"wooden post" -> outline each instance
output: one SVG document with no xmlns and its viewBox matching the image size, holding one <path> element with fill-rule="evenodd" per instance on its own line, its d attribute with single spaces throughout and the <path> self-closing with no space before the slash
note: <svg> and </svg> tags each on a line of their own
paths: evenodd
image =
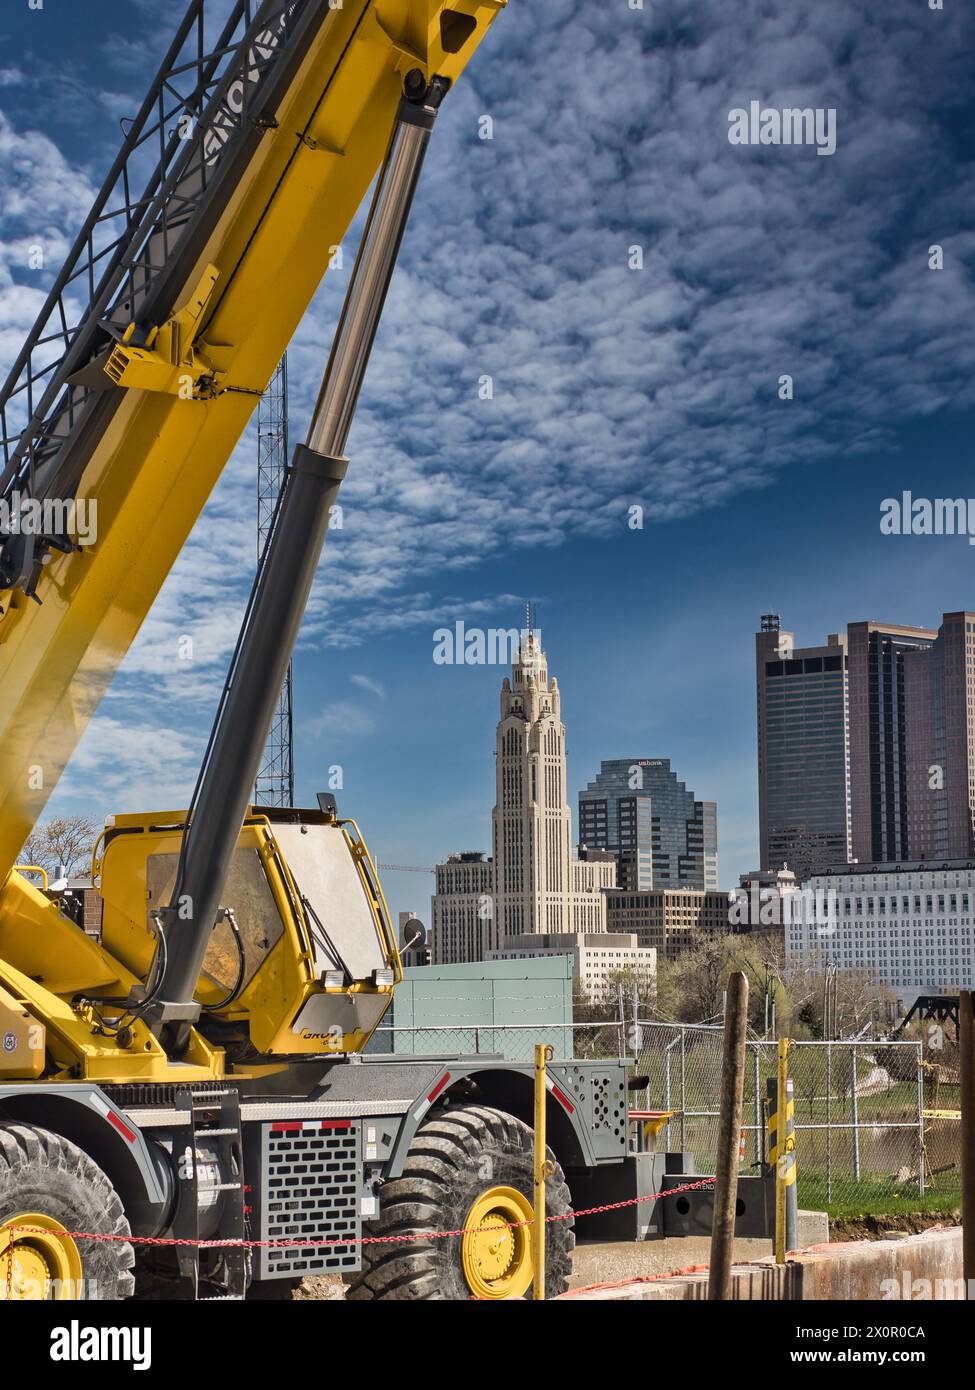
<svg viewBox="0 0 975 1390">
<path fill-rule="evenodd" d="M 961 1119 L 960 1132 L 962 1195 L 963 1255 L 963 1272 L 967 1299 L 975 1301 L 975 1021 L 973 1017 L 973 991 L 961 991 L 959 1001 L 959 1043 Z"/>
<path fill-rule="evenodd" d="M 708 1299 L 712 1301 L 729 1300 L 731 1296 L 731 1275 L 737 1195 L 739 1137 L 741 1129 L 748 1005 L 748 982 L 743 972 L 735 972 L 729 977 L 725 1018 L 723 1066 L 708 1291 Z"/>
</svg>

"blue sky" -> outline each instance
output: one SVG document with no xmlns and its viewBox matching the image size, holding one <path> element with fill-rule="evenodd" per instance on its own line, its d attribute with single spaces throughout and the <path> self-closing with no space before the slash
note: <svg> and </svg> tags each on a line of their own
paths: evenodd
<svg viewBox="0 0 975 1390">
<path fill-rule="evenodd" d="M 755 864 L 757 849 L 753 636 L 759 613 L 775 609 L 806 644 L 863 617 L 936 625 L 942 610 L 975 605 L 975 552 L 963 538 L 880 536 L 880 501 L 906 487 L 923 496 L 975 496 L 969 458 L 975 402 L 974 19 L 957 0 L 934 12 L 921 0 L 857 7 L 844 0 L 658 0 L 635 12 L 625 0 L 511 0 L 441 117 L 350 445 L 344 528 L 330 539 L 296 661 L 298 799 L 310 801 L 333 763 L 343 766 L 341 801 L 385 861 L 429 866 L 452 850 L 489 847 L 499 669 L 434 666 L 432 631 L 443 623 L 512 627 L 534 599 L 568 729 L 570 802 L 606 757 L 666 756 L 698 796 L 718 801 L 722 885 Z M 0 366 L 8 366 L 36 312 L 47 280 L 25 267 L 24 247 L 40 238 L 59 262 L 118 146 L 118 118 L 133 111 L 183 9 L 181 0 L 45 0 L 41 11 L 7 0 L 0 27 Z M 104 813 L 186 801 L 243 601 L 253 554 L 255 445 L 245 437 L 50 808 Z M 767 106 L 835 107 L 837 151 L 728 144 L 728 111 L 757 99 Z M 311 307 L 290 354 L 293 435 L 303 435 L 347 273 L 333 273 Z M 420 875 L 386 875 L 391 907 L 428 911 L 429 882 Z M 175 676 L 161 653 L 184 631 L 197 638 L 194 673 Z M 945 269 L 927 268 L 931 244 L 944 246 Z M 626 526 L 634 504 L 647 511 L 642 532 Z M 794 400 L 777 397 L 783 373 L 794 377 Z M 477 138 L 483 114 L 494 119 L 494 140 Z M 494 400 L 478 399 L 483 374 L 494 378 Z M 643 247 L 643 270 L 627 267 L 631 246 Z"/>
</svg>

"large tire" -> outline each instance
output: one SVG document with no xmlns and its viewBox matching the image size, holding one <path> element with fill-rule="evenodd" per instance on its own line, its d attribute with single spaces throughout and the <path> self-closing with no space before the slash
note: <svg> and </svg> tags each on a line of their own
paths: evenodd
<svg viewBox="0 0 975 1390">
<path fill-rule="evenodd" d="M 80 1148 L 62 1137 L 31 1125 L 12 1124 L 0 1126 L 0 1262 L 5 1276 L 0 1281 L 0 1301 L 8 1297 L 77 1298 L 85 1300 L 112 1301 L 128 1298 L 134 1292 L 134 1250 L 127 1238 L 132 1234 L 119 1197 L 105 1173 Z M 11 1230 L 8 1225 L 27 1212 L 41 1218 L 32 1231 Z M 73 1240 L 65 1233 L 80 1232 L 126 1238 L 107 1241 Z M 63 1277 L 63 1265 L 75 1264 L 81 1281 Z M 15 1291 L 9 1266 L 19 1269 L 22 1278 Z"/>
<path fill-rule="evenodd" d="M 533 1132 L 525 1123 L 503 1112 L 482 1106 L 464 1106 L 443 1111 L 420 1127 L 407 1155 L 402 1176 L 383 1185 L 380 1219 L 365 1230 L 368 1236 L 411 1236 L 410 1241 L 364 1245 L 362 1271 L 350 1276 L 346 1297 L 353 1300 L 466 1300 L 479 1297 L 525 1297 L 529 1291 L 487 1294 L 466 1275 L 462 1236 L 438 1237 L 439 1232 L 465 1229 L 472 1208 L 492 1190 L 514 1189 L 530 1207 L 533 1188 Z M 547 1223 L 545 1297 L 553 1298 L 567 1289 L 575 1244 L 570 1195 L 561 1169 L 548 1151 L 553 1170 L 546 1184 L 546 1215 L 565 1218 Z M 500 1235 L 530 1239 L 530 1227 L 507 1229 L 499 1221 Z"/>
</svg>

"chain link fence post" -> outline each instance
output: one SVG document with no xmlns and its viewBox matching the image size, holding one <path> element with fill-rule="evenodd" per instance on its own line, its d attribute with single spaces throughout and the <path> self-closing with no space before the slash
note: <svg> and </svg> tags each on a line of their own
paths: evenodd
<svg viewBox="0 0 975 1390">
<path fill-rule="evenodd" d="M 852 1045 L 850 1059 L 851 1097 L 852 1147 L 852 1165 L 854 1181 L 860 1182 L 860 1155 L 858 1093 L 857 1048 Z"/>
<path fill-rule="evenodd" d="M 760 1084 L 760 1066 L 759 1047 L 757 1043 L 752 1045 L 753 1051 L 753 1080 L 754 1092 L 753 1103 L 754 1125 L 754 1163 L 756 1168 L 760 1167 L 763 1160 L 764 1149 Z"/>
<path fill-rule="evenodd" d="M 686 1092 L 686 1029 L 682 1026 L 680 1030 L 680 1116 L 681 1152 L 686 1151 L 686 1113 L 687 1109 Z"/>
<path fill-rule="evenodd" d="M 671 1141 L 671 1122 L 669 1116 L 672 1112 L 671 1095 L 671 1050 L 674 1040 L 670 1040 L 664 1047 L 664 1067 L 663 1110 L 669 1113 L 665 1128 L 665 1149 L 669 1150 Z"/>
<path fill-rule="evenodd" d="M 832 1101 L 832 1042 L 826 1039 L 825 1098 L 826 1132 L 825 1139 L 825 1197 L 828 1205 L 832 1199 L 832 1147 L 831 1143 L 832 1125 L 831 1105 Z"/>
<path fill-rule="evenodd" d="M 925 1141 L 924 1118 L 924 1073 L 923 1050 L 922 1043 L 917 1043 L 917 1116 L 918 1132 L 917 1165 L 919 1194 L 922 1198 L 925 1193 Z"/>
</svg>

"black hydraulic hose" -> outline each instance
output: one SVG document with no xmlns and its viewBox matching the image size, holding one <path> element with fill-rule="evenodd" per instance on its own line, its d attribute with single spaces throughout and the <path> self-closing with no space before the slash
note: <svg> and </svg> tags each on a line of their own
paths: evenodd
<svg viewBox="0 0 975 1390">
<path fill-rule="evenodd" d="M 226 1008 L 231 1004 L 236 1001 L 242 991 L 245 976 L 246 960 L 244 944 L 235 915 L 232 911 L 226 910 L 225 916 L 233 935 L 237 949 L 238 961 L 238 969 L 236 979 L 230 990 L 224 998 L 215 1004 L 201 1006 L 203 1012 L 214 1013 Z"/>
</svg>

